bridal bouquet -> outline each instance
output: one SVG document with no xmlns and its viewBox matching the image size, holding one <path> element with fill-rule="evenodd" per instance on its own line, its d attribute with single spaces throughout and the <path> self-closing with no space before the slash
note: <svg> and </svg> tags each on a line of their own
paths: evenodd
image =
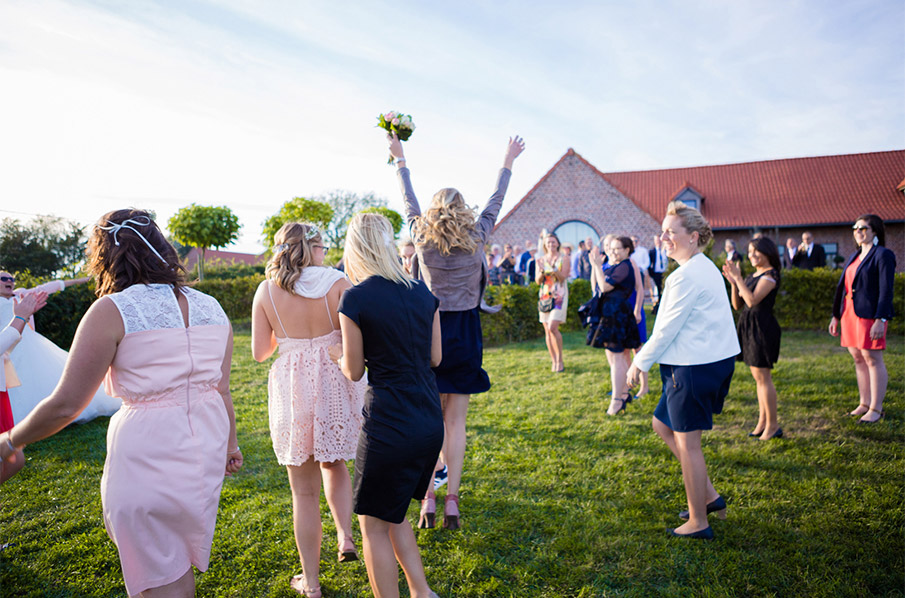
<svg viewBox="0 0 905 598">
<path fill-rule="evenodd" d="M 407 141 L 415 129 L 415 126 L 410 115 L 406 115 L 393 111 L 378 115 L 378 127 L 383 129 L 390 133 L 395 133 L 400 141 Z M 393 158 L 391 155 L 387 163 L 393 164 Z"/>
</svg>

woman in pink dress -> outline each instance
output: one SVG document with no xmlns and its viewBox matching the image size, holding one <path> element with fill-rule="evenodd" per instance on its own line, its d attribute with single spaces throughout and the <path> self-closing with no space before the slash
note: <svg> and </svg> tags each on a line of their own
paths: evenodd
<svg viewBox="0 0 905 598">
<path fill-rule="evenodd" d="M 242 466 L 229 387 L 233 335 L 229 321 L 216 299 L 183 286 L 183 269 L 174 250 L 146 211 L 123 209 L 103 215 L 89 239 L 89 270 L 95 278 L 99 300 L 92 305 L 79 324 L 62 378 L 56 390 L 10 431 L 0 435 L 0 458 L 6 460 L 17 449 L 57 433 L 74 420 L 88 404 L 102 379 L 109 393 L 123 400 L 123 406 L 111 419 L 107 437 L 107 455 L 101 485 L 104 518 L 107 532 L 117 546 L 127 592 L 131 596 L 194 596 L 193 565 L 203 572 L 208 566 L 223 475 L 233 474 Z"/>
<path fill-rule="evenodd" d="M 859 423 L 870 424 L 878 422 L 884 416 L 883 407 L 888 381 L 888 374 L 883 358 L 883 353 L 886 347 L 887 320 L 893 317 L 893 287 L 896 262 L 895 253 L 885 247 L 885 228 L 882 219 L 872 213 L 859 217 L 853 227 L 853 236 L 858 249 L 845 262 L 842 275 L 837 285 L 829 331 L 834 336 L 841 336 L 840 344 L 848 349 L 854 359 L 860 404 L 849 415 L 860 418 Z"/>
<path fill-rule="evenodd" d="M 319 503 L 321 479 L 336 528 L 339 562 L 358 560 L 351 527 L 352 509 L 352 484 L 345 461 L 354 458 L 362 420 L 361 412 L 367 383 L 349 381 L 328 355 L 327 347 L 341 342 L 338 306 L 341 295 L 351 286 L 343 273 L 323 265 L 325 249 L 318 229 L 311 224 L 287 223 L 276 233 L 272 257 L 267 266 L 266 279 L 259 285 L 254 299 L 252 315 L 252 354 L 261 363 L 277 350 L 280 354 L 271 367 L 268 386 L 270 427 L 273 446 L 279 464 L 287 468 L 293 501 L 293 528 L 303 573 L 292 578 L 291 586 L 301 594 L 313 598 L 321 595 L 318 582 L 322 529 Z"/>
</svg>

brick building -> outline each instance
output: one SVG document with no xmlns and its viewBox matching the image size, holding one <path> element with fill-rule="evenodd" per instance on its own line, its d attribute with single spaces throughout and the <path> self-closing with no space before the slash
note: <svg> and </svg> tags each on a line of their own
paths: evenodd
<svg viewBox="0 0 905 598">
<path fill-rule="evenodd" d="M 653 234 L 657 233 L 668 201 L 678 198 L 699 208 L 714 230 L 718 249 L 726 239 L 736 240 L 742 253 L 754 232 L 762 232 L 782 246 L 789 237 L 800 241 L 802 232 L 809 229 L 826 251 L 831 266 L 836 255 L 847 257 L 854 249 L 850 227 L 860 214 L 875 213 L 886 222 L 887 246 L 897 254 L 897 270 L 905 271 L 905 150 L 660 170 L 602 173 L 571 148 L 496 225 L 493 242 L 519 244 L 536 239 L 542 228 L 559 232 L 562 239 L 574 242 L 589 235 L 596 239 L 608 233 L 638 235 L 649 248 Z"/>
</svg>

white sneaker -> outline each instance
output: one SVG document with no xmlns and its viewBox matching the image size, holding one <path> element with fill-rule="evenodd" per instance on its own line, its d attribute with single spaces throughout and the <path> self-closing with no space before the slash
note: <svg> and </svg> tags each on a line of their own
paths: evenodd
<svg viewBox="0 0 905 598">
<path fill-rule="evenodd" d="M 435 472 L 434 483 L 434 490 L 437 490 L 447 483 L 448 477 L 448 468 L 444 465 L 443 469 Z"/>
</svg>

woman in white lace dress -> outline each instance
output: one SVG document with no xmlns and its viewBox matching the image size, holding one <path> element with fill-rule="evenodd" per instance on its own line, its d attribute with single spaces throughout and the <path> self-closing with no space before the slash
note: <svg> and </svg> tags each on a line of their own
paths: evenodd
<svg viewBox="0 0 905 598">
<path fill-rule="evenodd" d="M 107 435 L 107 455 L 101 485 L 104 521 L 109 536 L 117 546 L 127 592 L 130 596 L 193 596 L 195 585 L 192 565 L 204 572 L 209 562 L 223 477 L 236 472 L 242 465 L 229 386 L 233 330 L 217 300 L 184 286 L 177 254 L 146 211 L 128 209 L 111 212 L 102 217 L 89 240 L 89 271 L 96 277 L 98 299 L 81 319 L 60 385 L 21 422 L 0 436 L 0 458 L 7 460 L 15 450 L 61 431 L 85 409 L 102 379 L 109 394 L 123 400 L 123 406 L 111 419 Z"/>
<path fill-rule="evenodd" d="M 351 480 L 345 461 L 354 458 L 361 426 L 361 412 L 366 385 L 366 381 L 350 382 L 329 358 L 327 347 L 342 342 L 337 309 L 340 297 L 351 285 L 341 271 L 323 266 L 325 248 L 318 229 L 310 224 L 286 223 L 276 234 L 272 257 L 266 268 L 266 280 L 259 285 L 254 299 L 252 317 L 252 354 L 257 361 L 264 361 L 278 349 L 279 355 L 271 367 L 268 386 L 270 427 L 273 446 L 278 462 L 287 468 L 293 499 L 293 527 L 303 573 L 292 578 L 291 586 L 301 594 L 313 598 L 321 595 L 318 581 L 322 528 L 319 503 L 321 477 L 336 528 L 339 562 L 358 560 L 351 527 L 352 507 Z"/>
</svg>

